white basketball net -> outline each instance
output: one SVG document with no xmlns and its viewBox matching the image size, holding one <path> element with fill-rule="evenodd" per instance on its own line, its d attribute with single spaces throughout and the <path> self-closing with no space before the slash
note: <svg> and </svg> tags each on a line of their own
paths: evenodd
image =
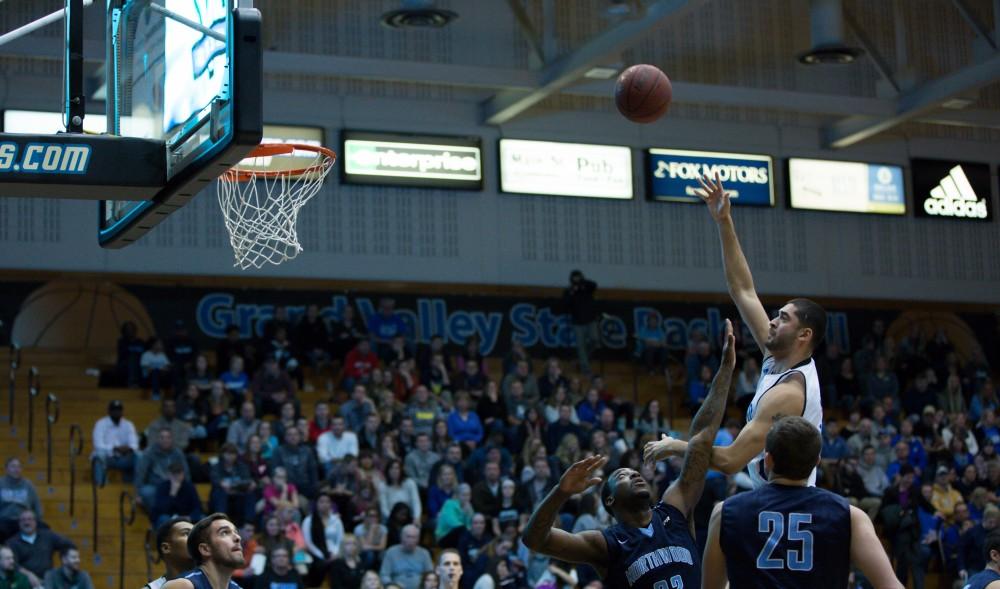
<svg viewBox="0 0 1000 589">
<path fill-rule="evenodd" d="M 242 269 L 261 268 L 267 263 L 278 265 L 297 256 L 303 249 L 299 243 L 296 228 L 297 217 L 301 207 L 320 191 L 326 177 L 333 168 L 335 157 L 330 151 L 316 151 L 313 147 L 314 158 L 311 164 L 302 169 L 265 173 L 272 160 L 284 154 L 248 158 L 219 177 L 217 184 L 218 199 L 235 257 L 234 265 Z M 302 151 L 296 145 L 294 153 L 298 156 Z M 286 153 L 291 156 L 291 148 Z"/>
</svg>

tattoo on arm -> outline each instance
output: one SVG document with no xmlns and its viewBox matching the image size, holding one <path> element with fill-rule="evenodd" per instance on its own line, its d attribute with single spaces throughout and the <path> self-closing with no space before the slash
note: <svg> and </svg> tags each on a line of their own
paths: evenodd
<svg viewBox="0 0 1000 589">
<path fill-rule="evenodd" d="M 709 394 L 693 419 L 689 434 L 689 440 L 681 476 L 683 482 L 702 481 L 706 475 L 711 461 L 712 447 L 716 433 L 720 426 L 725 409 L 730 387 L 733 368 L 724 364 L 720 368 L 714 380 Z"/>
</svg>

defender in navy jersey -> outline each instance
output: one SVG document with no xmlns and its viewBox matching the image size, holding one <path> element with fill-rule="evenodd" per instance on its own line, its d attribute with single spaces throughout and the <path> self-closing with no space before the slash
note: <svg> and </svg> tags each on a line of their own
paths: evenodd
<svg viewBox="0 0 1000 589">
<path fill-rule="evenodd" d="M 987 564 L 985 569 L 969 578 L 962 589 L 1000 589 L 1000 531 L 994 531 L 987 535 L 984 545 L 984 556 Z"/>
<path fill-rule="evenodd" d="M 699 192 L 718 228 L 728 289 L 742 319 L 763 355 L 762 369 L 754 397 L 747 411 L 747 424 L 730 445 L 713 449 L 711 467 L 732 475 L 746 467 L 754 489 L 767 483 L 761 467 L 765 439 L 774 417 L 799 414 L 820 429 L 823 417 L 818 376 L 812 354 L 823 338 L 826 328 L 826 314 L 823 308 L 812 300 L 801 298 L 789 300 L 770 321 L 755 289 L 753 279 L 739 242 L 731 213 L 730 196 L 717 177 L 699 178 L 702 188 Z M 659 459 L 684 454 L 686 443 L 664 435 L 661 440 L 647 444 L 647 451 Z M 814 484 L 816 474 L 814 469 L 810 477 L 810 484 Z"/>
<path fill-rule="evenodd" d="M 600 469 L 608 462 L 605 456 L 591 456 L 575 464 L 564 473 L 560 481 L 533 513 L 522 538 L 528 549 L 566 561 L 591 565 L 601 574 L 605 586 L 611 589 L 690 589 L 701 587 L 701 570 L 691 520 L 692 511 L 700 499 L 709 464 L 711 447 L 723 417 L 735 361 L 735 346 L 731 323 L 727 320 L 722 364 L 705 401 L 692 421 L 690 441 L 681 474 L 664 493 L 659 503 L 652 507 L 652 489 L 639 472 L 626 468 L 617 469 L 609 475 L 601 491 L 602 502 L 618 523 L 604 530 L 592 530 L 574 534 L 552 527 L 564 501 L 601 482 Z"/>
<path fill-rule="evenodd" d="M 159 589 L 168 581 L 178 577 L 184 572 L 190 570 L 193 566 L 193 562 L 187 552 L 187 539 L 193 525 L 188 517 L 179 516 L 170 519 L 162 524 L 156 531 L 156 550 L 166 568 L 164 575 L 144 585 L 142 589 Z"/>
<path fill-rule="evenodd" d="M 197 567 L 164 584 L 161 589 L 241 589 L 231 578 L 235 570 L 245 567 L 245 563 L 241 539 L 235 524 L 223 513 L 214 513 L 202 519 L 192 527 L 187 540 L 187 551 Z"/>
<path fill-rule="evenodd" d="M 716 505 L 711 516 L 703 566 L 704 588 L 720 589 L 726 586 L 727 576 L 730 589 L 815 588 L 842 589 L 847 586 L 852 563 L 859 568 L 876 589 L 902 589 L 870 521 L 863 511 L 850 505 L 844 498 L 824 490 L 807 486 L 810 474 L 819 460 L 822 443 L 819 430 L 803 418 L 795 416 L 780 419 L 773 425 L 766 438 L 764 464 L 770 481 L 764 487 L 736 495 Z"/>
</svg>

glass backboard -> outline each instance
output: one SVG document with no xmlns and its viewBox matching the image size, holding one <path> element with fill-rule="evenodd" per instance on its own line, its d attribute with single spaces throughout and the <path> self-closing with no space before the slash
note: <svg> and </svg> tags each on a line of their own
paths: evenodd
<svg viewBox="0 0 1000 589">
<path fill-rule="evenodd" d="M 169 213 L 183 205 L 231 165 L 237 163 L 260 139 L 260 14 L 254 9 L 235 9 L 236 0 L 111 0 L 108 13 L 108 129 L 110 134 L 163 141 L 167 188 L 149 201 L 102 201 L 99 220 L 99 241 L 105 247 L 120 247 L 134 240 L 137 229 L 144 233 Z M 237 109 L 237 100 L 246 99 L 248 107 Z"/>
</svg>

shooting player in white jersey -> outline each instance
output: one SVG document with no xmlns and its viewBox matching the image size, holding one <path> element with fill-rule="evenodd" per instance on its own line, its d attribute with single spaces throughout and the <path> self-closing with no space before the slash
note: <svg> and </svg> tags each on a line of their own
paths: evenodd
<svg viewBox="0 0 1000 589">
<path fill-rule="evenodd" d="M 755 488 L 765 485 L 767 478 L 762 469 L 765 439 L 774 419 L 783 416 L 801 416 L 821 430 L 823 420 L 819 382 L 812 354 L 823 338 L 826 327 L 826 314 L 822 307 L 809 299 L 797 298 L 786 303 L 770 321 L 756 292 L 750 270 L 739 243 L 731 214 L 730 196 L 717 178 L 698 179 L 703 187 L 700 195 L 718 226 L 729 293 L 765 358 L 754 398 L 747 411 L 747 423 L 730 446 L 713 448 L 711 467 L 727 474 L 734 474 L 749 465 L 748 472 Z M 647 443 L 644 453 L 646 460 L 662 460 L 670 456 L 683 456 L 688 443 L 665 435 L 660 440 Z M 808 483 L 814 486 L 816 474 L 814 469 Z"/>
</svg>

